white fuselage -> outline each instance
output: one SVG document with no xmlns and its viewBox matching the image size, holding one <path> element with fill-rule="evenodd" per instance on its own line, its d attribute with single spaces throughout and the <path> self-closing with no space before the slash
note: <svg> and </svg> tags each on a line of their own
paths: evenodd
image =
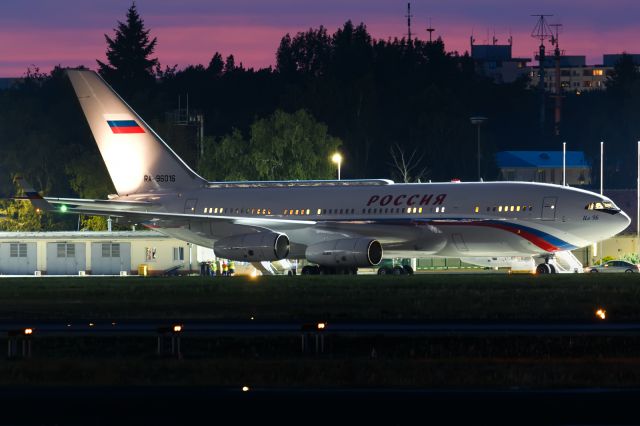
<svg viewBox="0 0 640 426">
<path fill-rule="evenodd" d="M 283 257 L 317 259 L 317 264 L 342 269 L 379 262 L 383 252 L 385 257 L 451 256 L 455 257 L 545 255 L 585 246 L 617 234 L 629 225 L 629 218 L 606 198 L 594 193 L 556 185 L 516 182 L 397 184 L 382 180 L 346 181 L 208 182 L 191 169 L 97 73 L 82 69 L 66 71 L 119 196 L 104 200 L 47 199 L 47 203 L 63 206 L 68 213 L 109 215 L 130 223 L 141 223 L 166 234 L 201 245 L 211 247 L 223 257 L 256 261 L 279 260 Z"/>
<path fill-rule="evenodd" d="M 323 184 L 309 184 L 290 182 L 236 186 L 215 185 L 188 192 L 161 196 L 160 200 L 165 212 L 182 212 L 213 220 L 183 223 L 155 221 L 153 227 L 164 233 L 202 245 L 211 246 L 219 239 L 243 232 L 239 227 L 256 227 L 254 219 L 264 221 L 264 228 L 287 234 L 292 244 L 291 257 L 303 257 L 305 247 L 316 243 L 341 238 L 370 237 L 381 241 L 385 251 L 385 257 L 426 255 L 460 257 L 501 255 L 506 256 L 536 255 L 579 248 L 610 237 L 625 229 L 630 221 L 625 212 L 588 210 L 587 205 L 609 199 L 591 192 L 557 185 L 518 182 L 482 182 L 458 183 L 396 184 L 385 181 L 360 182 L 329 181 Z M 215 222 L 216 218 L 233 218 L 233 224 Z M 286 223 L 275 221 L 269 224 L 269 219 L 287 219 Z"/>
</svg>

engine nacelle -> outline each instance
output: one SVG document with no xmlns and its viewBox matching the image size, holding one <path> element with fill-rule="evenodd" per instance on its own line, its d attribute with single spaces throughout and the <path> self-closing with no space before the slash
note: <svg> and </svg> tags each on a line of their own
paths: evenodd
<svg viewBox="0 0 640 426">
<path fill-rule="evenodd" d="M 307 247 L 305 254 L 306 259 L 317 264 L 325 266 L 336 266 L 365 267 L 378 265 L 382 258 L 383 252 L 382 247 L 379 241 L 368 238 L 354 238 L 352 239 L 343 239 L 335 240 L 314 244 Z"/>
<path fill-rule="evenodd" d="M 286 235 L 278 233 L 268 232 L 258 232 L 249 234 L 233 236 L 219 240 L 214 244 L 214 252 L 216 256 L 227 259 L 239 261 L 272 261 L 284 259 L 288 256 L 290 247 L 289 239 Z"/>
</svg>

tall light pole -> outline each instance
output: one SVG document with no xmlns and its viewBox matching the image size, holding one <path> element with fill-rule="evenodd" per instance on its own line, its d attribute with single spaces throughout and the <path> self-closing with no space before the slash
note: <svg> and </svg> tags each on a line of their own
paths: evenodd
<svg viewBox="0 0 640 426">
<path fill-rule="evenodd" d="M 332 162 L 337 164 L 337 175 L 339 181 L 341 178 L 341 168 L 342 156 L 340 153 L 336 152 L 332 157 Z"/>
<path fill-rule="evenodd" d="M 600 194 L 603 195 L 603 149 L 604 141 L 601 141 L 600 144 Z M 603 253 L 603 243 L 604 242 L 600 241 L 600 262 L 602 265 Z"/>
<path fill-rule="evenodd" d="M 481 116 L 471 116 L 470 120 L 472 124 L 476 125 L 477 129 L 477 163 L 478 181 L 482 181 L 481 170 L 481 156 L 480 141 L 481 129 L 480 131 L 481 126 L 487 119 L 487 117 Z"/>
<path fill-rule="evenodd" d="M 603 146 L 604 142 L 602 140 L 600 143 L 600 194 L 603 195 Z"/>
<path fill-rule="evenodd" d="M 562 185 L 565 186 L 566 186 L 566 142 L 563 142 L 563 168 Z"/>
</svg>

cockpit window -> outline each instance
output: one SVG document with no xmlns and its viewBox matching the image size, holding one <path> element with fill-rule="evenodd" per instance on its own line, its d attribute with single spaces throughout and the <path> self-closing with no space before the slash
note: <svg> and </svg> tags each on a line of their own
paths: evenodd
<svg viewBox="0 0 640 426">
<path fill-rule="evenodd" d="M 604 212 L 612 214 L 618 213 L 620 210 L 613 202 L 607 201 L 600 201 L 594 202 L 588 204 L 585 208 L 587 210 L 592 210 Z"/>
</svg>

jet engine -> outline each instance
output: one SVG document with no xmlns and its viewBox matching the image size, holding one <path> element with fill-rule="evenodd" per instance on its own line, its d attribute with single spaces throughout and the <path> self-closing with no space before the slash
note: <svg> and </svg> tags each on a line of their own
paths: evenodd
<svg viewBox="0 0 640 426">
<path fill-rule="evenodd" d="M 290 245 L 288 237 L 284 234 L 269 232 L 258 232 L 249 234 L 239 235 L 228 237 L 217 241 L 214 245 L 214 252 L 216 256 L 231 260 L 244 261 L 274 261 L 283 259 L 287 257 L 290 249 Z"/>
<path fill-rule="evenodd" d="M 378 265 L 382 259 L 383 251 L 380 242 L 374 239 L 366 238 L 354 238 L 350 239 L 345 239 L 333 240 L 315 244 L 308 246 L 305 252 L 306 259 L 314 263 L 325 266 L 365 267 Z"/>
</svg>

